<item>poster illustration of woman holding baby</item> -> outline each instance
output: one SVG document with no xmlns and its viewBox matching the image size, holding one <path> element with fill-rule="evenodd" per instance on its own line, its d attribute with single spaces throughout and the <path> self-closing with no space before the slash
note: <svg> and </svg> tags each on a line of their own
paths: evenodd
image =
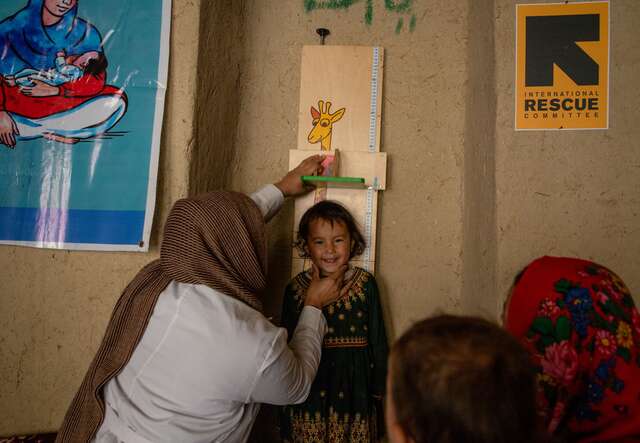
<svg viewBox="0 0 640 443">
<path fill-rule="evenodd" d="M 171 0 L 1 0 L 0 5 L 0 244 L 64 249 L 148 251 L 155 201 L 157 169 L 168 75 Z"/>
<path fill-rule="evenodd" d="M 127 95 L 117 87 L 106 84 L 106 69 L 108 65 L 101 35 L 96 27 L 78 15 L 78 0 L 29 0 L 26 6 L 14 14 L 0 22 L 0 143 L 12 149 L 19 141 L 43 137 L 50 140 L 70 144 L 105 133 L 121 119 L 127 110 Z"/>
</svg>

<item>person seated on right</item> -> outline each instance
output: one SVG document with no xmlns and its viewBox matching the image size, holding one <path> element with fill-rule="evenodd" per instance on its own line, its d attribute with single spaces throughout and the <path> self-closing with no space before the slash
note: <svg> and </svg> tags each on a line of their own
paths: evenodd
<svg viewBox="0 0 640 443">
<path fill-rule="evenodd" d="M 512 336 L 498 326 L 480 318 L 440 315 L 417 322 L 395 342 L 391 350 L 387 382 L 387 401 L 386 416 L 387 430 L 391 443 L 541 443 L 543 434 L 536 413 L 534 376 L 527 353 Z"/>
<path fill-rule="evenodd" d="M 640 442 L 640 314 L 626 285 L 613 271 L 593 262 L 574 258 L 552 257 L 545 256 L 533 261 L 517 277 L 505 306 L 505 327 L 527 348 L 537 374 L 538 408 L 550 434 L 562 441 L 586 443 L 595 442 Z"/>
</svg>

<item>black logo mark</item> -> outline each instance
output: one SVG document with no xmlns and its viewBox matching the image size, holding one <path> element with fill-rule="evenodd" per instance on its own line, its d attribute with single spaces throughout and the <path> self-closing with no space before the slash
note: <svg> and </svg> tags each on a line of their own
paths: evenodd
<svg viewBox="0 0 640 443">
<path fill-rule="evenodd" d="M 597 85 L 599 80 L 598 64 L 575 43 L 581 41 L 599 41 L 599 14 L 581 15 L 539 16 L 526 18 L 526 53 L 525 86 L 553 86 L 553 63 L 559 66 L 577 85 Z"/>
</svg>

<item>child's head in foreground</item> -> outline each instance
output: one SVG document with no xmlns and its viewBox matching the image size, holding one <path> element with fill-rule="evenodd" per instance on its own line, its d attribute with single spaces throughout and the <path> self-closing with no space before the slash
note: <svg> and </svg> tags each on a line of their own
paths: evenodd
<svg viewBox="0 0 640 443">
<path fill-rule="evenodd" d="M 392 348 L 387 383 L 387 430 L 391 443 L 458 443 L 530 443 L 539 442 L 538 423 L 535 406 L 535 388 L 533 371 L 530 367 L 528 355 L 515 339 L 496 325 L 478 318 L 441 315 L 418 322 L 400 337 Z"/>
<path fill-rule="evenodd" d="M 321 201 L 310 208 L 304 213 L 300 221 L 297 237 L 295 244 L 299 250 L 302 257 L 309 258 L 319 269 L 321 274 L 325 275 L 336 271 L 343 265 L 348 263 L 350 259 L 363 253 L 365 246 L 365 241 L 356 224 L 355 220 L 348 210 L 338 203 L 331 201 Z"/>
</svg>

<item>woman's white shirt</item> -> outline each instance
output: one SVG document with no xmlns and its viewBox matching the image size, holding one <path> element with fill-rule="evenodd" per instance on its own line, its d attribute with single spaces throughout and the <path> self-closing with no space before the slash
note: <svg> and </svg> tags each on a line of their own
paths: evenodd
<svg viewBox="0 0 640 443">
<path fill-rule="evenodd" d="M 243 442 L 247 440 L 261 403 L 280 404 L 300 403 L 307 397 L 319 364 L 322 340 L 326 331 L 326 322 L 321 311 L 310 306 L 303 308 L 298 325 L 289 344 L 286 330 L 272 325 L 262 314 L 240 301 L 206 286 L 171 282 L 161 294 L 145 331 L 130 360 L 120 374 L 105 387 L 106 417 L 96 436 L 96 442 L 182 442 Z M 251 196 L 269 219 L 281 206 L 283 198 L 278 189 L 271 184 Z"/>
</svg>

